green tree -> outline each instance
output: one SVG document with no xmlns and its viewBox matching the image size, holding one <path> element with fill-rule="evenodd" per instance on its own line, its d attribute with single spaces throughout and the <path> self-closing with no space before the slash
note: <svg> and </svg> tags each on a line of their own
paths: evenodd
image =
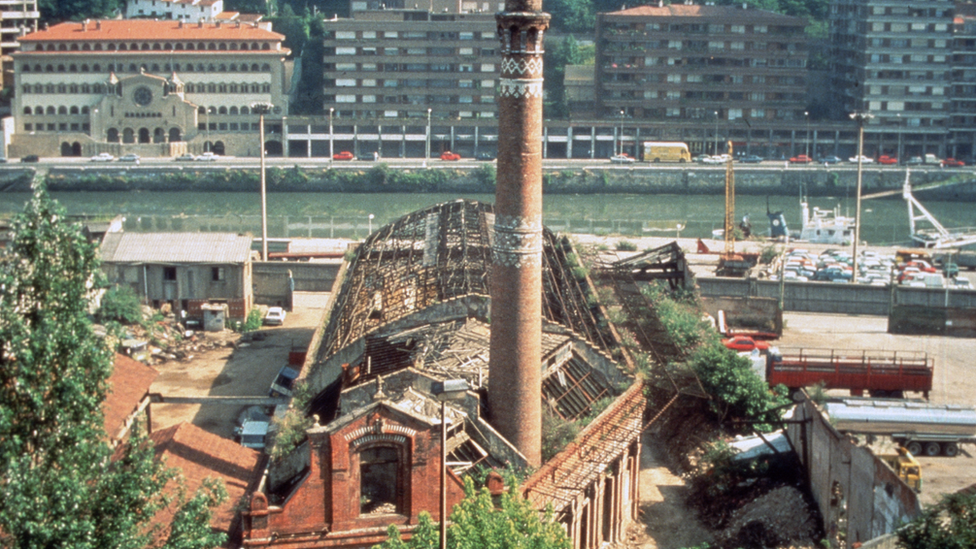
<svg viewBox="0 0 976 549">
<path fill-rule="evenodd" d="M 83 237 L 78 227 L 65 224 L 63 211 L 40 187 L 13 223 L 14 238 L 0 259 L 0 502 L 0 530 L 7 534 L 0 542 L 3 547 L 30 548 L 145 548 L 153 533 L 148 523 L 165 502 L 162 489 L 173 475 L 154 459 L 151 443 L 139 428 L 134 428 L 132 438 L 116 458 L 105 437 L 101 407 L 114 354 L 94 332 L 87 314 L 99 272 L 95 248 Z"/>
<path fill-rule="evenodd" d="M 121 7 L 119 0 L 39 0 L 38 5 L 42 21 L 57 22 L 68 20 L 80 20 L 88 18 L 105 18 L 113 16 Z"/>
<path fill-rule="evenodd" d="M 770 391 L 768 384 L 753 371 L 749 360 L 724 347 L 719 342 L 699 346 L 689 359 L 688 363 L 697 376 L 704 390 L 712 397 L 711 406 L 720 420 L 732 418 L 754 421 L 774 421 L 779 419 L 780 414 L 779 407 L 788 403 L 785 393 L 785 387 L 776 392 Z M 758 429 L 768 430 L 770 426 L 761 424 L 754 426 Z"/>
<path fill-rule="evenodd" d="M 138 297 L 130 285 L 117 285 L 109 289 L 102 295 L 97 316 L 102 321 L 114 321 L 129 325 L 142 323 L 143 318 L 142 307 Z"/>
<path fill-rule="evenodd" d="M 580 64 L 584 62 L 584 57 L 579 44 L 573 36 L 569 36 L 552 46 L 545 60 L 544 73 L 546 84 L 545 117 L 550 118 L 566 118 L 569 113 L 568 102 L 565 95 L 565 69 L 566 65 Z"/>
<path fill-rule="evenodd" d="M 953 493 L 945 495 L 937 504 L 926 509 L 920 516 L 897 531 L 899 548 L 908 549 L 970 549 L 976 546 L 976 494 Z"/>
<path fill-rule="evenodd" d="M 497 509 L 488 488 L 475 489 L 473 480 L 469 477 L 464 478 L 465 499 L 453 508 L 447 532 L 447 547 L 451 549 L 567 549 L 571 546 L 562 526 L 555 520 L 551 507 L 541 514 L 526 499 L 522 498 L 514 477 L 510 476 L 506 481 L 510 488 L 501 497 Z M 403 542 L 396 527 L 391 525 L 388 531 L 388 539 L 373 549 L 435 549 L 439 542 L 438 532 L 427 513 L 422 511 L 418 527 L 409 542 Z"/>
</svg>

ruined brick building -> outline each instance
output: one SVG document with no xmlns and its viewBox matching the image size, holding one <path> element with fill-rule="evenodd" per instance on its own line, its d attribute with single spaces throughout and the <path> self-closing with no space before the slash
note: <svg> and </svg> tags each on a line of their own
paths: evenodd
<svg viewBox="0 0 976 549">
<path fill-rule="evenodd" d="M 498 431 L 492 411 L 501 397 L 490 391 L 489 342 L 491 328 L 489 291 L 494 211 L 488 204 L 459 199 L 412 213 L 370 235 L 340 276 L 328 320 L 316 342 L 318 347 L 302 374 L 315 395 L 308 411 L 319 419 L 303 445 L 273 464 L 245 519 L 245 547 L 367 547 L 385 539 L 387 524 L 397 524 L 408 538 L 423 509 L 438 519 L 438 496 L 440 409 L 430 392 L 432 382 L 462 378 L 472 387 L 464 399 L 447 405 L 449 500 L 451 506 L 462 498 L 461 478 L 478 467 L 527 466 L 528 459 Z M 539 401 L 548 414 L 571 421 L 593 414 L 596 401 L 615 399 L 563 452 L 550 459 L 522 486 L 526 495 L 541 508 L 551 503 L 579 549 L 620 539 L 625 524 L 636 516 L 640 426 L 645 399 L 638 383 L 620 394 L 631 382 L 610 355 L 616 344 L 603 328 L 585 277 L 573 269 L 575 259 L 569 244 L 545 229 L 542 234 L 542 359 L 538 365 L 542 386 Z"/>
</svg>

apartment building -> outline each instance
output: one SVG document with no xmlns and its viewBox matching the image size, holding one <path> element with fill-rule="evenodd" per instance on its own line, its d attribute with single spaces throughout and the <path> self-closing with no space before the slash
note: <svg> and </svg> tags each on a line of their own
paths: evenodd
<svg viewBox="0 0 976 549">
<path fill-rule="evenodd" d="M 194 22 L 201 20 L 212 22 L 223 12 L 223 0 L 128 0 L 125 4 L 125 19 L 148 18 L 182 20 Z"/>
<path fill-rule="evenodd" d="M 289 51 L 281 45 L 285 36 L 272 32 L 269 24 L 135 20 L 104 20 L 62 23 L 22 37 L 22 51 L 13 54 L 15 68 L 14 129 L 8 155 L 90 156 L 104 151 L 117 156 L 131 152 L 144 156 L 175 156 L 188 152 L 254 156 L 259 153 L 258 116 L 251 107 L 256 103 L 271 103 L 274 107 L 271 121 L 266 123 L 267 149 L 271 154 L 281 153 L 281 118 L 288 110 L 289 64 L 284 61 Z"/>
<path fill-rule="evenodd" d="M 7 56 L 20 47 L 19 39 L 26 34 L 37 30 L 38 20 L 40 16 L 36 0 L 3 0 L 2 5 L 2 11 L 0 11 L 0 55 Z"/>
<path fill-rule="evenodd" d="M 635 120 L 698 121 L 743 119 L 760 122 L 804 121 L 807 79 L 808 43 L 804 30 L 807 20 L 741 6 L 657 4 L 598 14 L 596 30 L 597 47 L 596 86 L 597 111 L 603 117 Z"/>
<path fill-rule="evenodd" d="M 949 126 L 949 156 L 971 159 L 976 157 L 976 97 L 976 13 L 968 13 L 962 14 L 957 11 L 954 21 L 954 30 L 952 43 L 951 66 L 950 121 Z M 970 6 L 970 10 L 976 12 L 976 6 Z"/>
<path fill-rule="evenodd" d="M 357 129 L 357 139 L 373 140 L 382 149 L 380 142 L 389 141 L 384 152 L 418 157 L 424 154 L 428 121 L 436 127 L 445 127 L 455 121 L 496 118 L 495 89 L 499 71 L 499 58 L 494 15 L 504 4 L 496 2 L 447 2 L 439 0 L 409 7 L 403 2 L 375 3 L 353 2 L 351 18 L 325 20 L 324 92 L 326 112 L 331 112 L 335 123 L 347 128 L 354 120 L 366 126 Z M 352 127 L 341 132 L 344 147 L 351 147 Z"/>
<path fill-rule="evenodd" d="M 900 155 L 931 153 L 943 155 L 947 152 L 951 112 L 953 27 L 954 2 L 947 0 L 933 0 L 920 3 L 908 3 L 898 0 L 835 0 L 830 4 L 829 21 L 831 45 L 829 70 L 832 79 L 834 118 L 856 111 L 872 114 L 865 127 L 867 154 L 891 153 Z M 904 137 L 910 137 L 911 144 L 906 144 Z"/>
</svg>

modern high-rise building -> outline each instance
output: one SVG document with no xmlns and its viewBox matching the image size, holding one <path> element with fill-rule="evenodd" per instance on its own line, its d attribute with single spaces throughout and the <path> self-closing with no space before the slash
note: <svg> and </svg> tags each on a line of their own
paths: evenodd
<svg viewBox="0 0 976 549">
<path fill-rule="evenodd" d="M 36 31 L 39 17 L 37 0 L 3 0 L 2 5 L 2 11 L 0 11 L 0 55 L 8 55 L 20 47 L 19 38 L 30 32 Z"/>
<path fill-rule="evenodd" d="M 921 3 L 909 3 L 899 0 L 835 0 L 830 3 L 829 24 L 831 45 L 829 70 L 832 80 L 833 117 L 840 118 L 851 112 L 865 112 L 871 115 L 865 126 L 866 141 L 871 143 L 864 153 L 872 156 L 884 153 L 903 155 L 929 153 L 946 154 L 951 113 L 953 25 L 954 3 L 949 0 L 934 0 Z"/>
<path fill-rule="evenodd" d="M 727 120 L 788 121 L 805 119 L 808 49 L 805 31 L 807 20 L 745 7 L 679 4 L 658 4 L 599 14 L 597 18 L 596 103 L 600 116 L 640 120 Z"/>
</svg>

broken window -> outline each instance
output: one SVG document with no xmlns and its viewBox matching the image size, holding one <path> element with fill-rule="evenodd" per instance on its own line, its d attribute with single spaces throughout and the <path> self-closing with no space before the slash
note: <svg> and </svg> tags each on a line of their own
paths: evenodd
<svg viewBox="0 0 976 549">
<path fill-rule="evenodd" d="M 177 281 L 176 269 L 175 267 L 163 267 L 163 279 L 166 281 Z"/>
<path fill-rule="evenodd" d="M 225 268 L 221 267 L 212 267 L 212 281 L 218 282 L 225 281 Z"/>
<path fill-rule="evenodd" d="M 392 514 L 400 512 L 397 495 L 399 482 L 399 457 L 397 449 L 393 447 L 381 446 L 364 449 L 359 453 L 360 461 L 360 514 Z"/>
</svg>

